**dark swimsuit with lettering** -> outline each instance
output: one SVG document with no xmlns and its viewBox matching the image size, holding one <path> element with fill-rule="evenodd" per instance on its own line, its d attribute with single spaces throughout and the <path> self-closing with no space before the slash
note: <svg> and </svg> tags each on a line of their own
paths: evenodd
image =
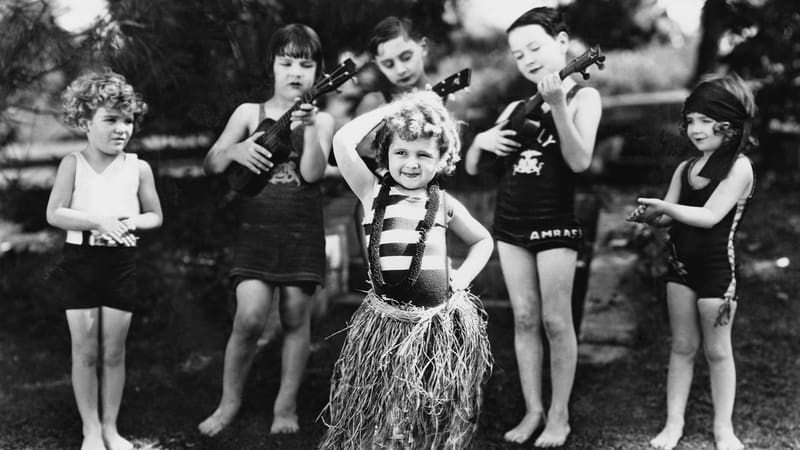
<svg viewBox="0 0 800 450">
<path fill-rule="evenodd" d="M 686 285 L 693 290 L 699 298 L 721 298 L 733 301 L 736 297 L 736 289 L 737 275 L 734 244 L 736 230 L 744 211 L 747 201 L 752 195 L 752 189 L 749 197 L 739 200 L 723 219 L 711 228 L 701 228 L 674 221 L 670 231 L 670 263 L 666 281 Z M 719 184 L 720 180 L 712 180 L 705 186 L 698 189 L 692 186 L 689 181 L 689 172 L 698 159 L 694 158 L 687 163 L 681 176 L 681 192 L 678 203 L 682 205 L 697 207 L 703 207 Z"/>
<path fill-rule="evenodd" d="M 534 253 L 555 248 L 565 248 L 578 249 L 582 239 L 582 231 L 574 211 L 574 200 L 576 175 L 567 164 L 563 157 L 555 124 L 551 112 L 529 117 L 522 131 L 515 138 L 522 146 L 520 151 L 505 158 L 498 193 L 492 232 L 495 239 L 525 248 Z M 571 100 L 580 88 L 577 84 L 567 94 L 567 102 Z"/>
</svg>

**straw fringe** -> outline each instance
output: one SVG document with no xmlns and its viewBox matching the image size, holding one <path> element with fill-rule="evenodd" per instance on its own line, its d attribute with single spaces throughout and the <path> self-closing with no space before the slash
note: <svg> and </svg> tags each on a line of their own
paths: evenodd
<svg viewBox="0 0 800 450">
<path fill-rule="evenodd" d="M 428 309 L 405 305 L 391 305 L 371 291 L 352 318 L 346 340 L 332 376 L 330 401 L 327 407 L 328 429 L 320 449 L 463 449 L 469 446 L 476 430 L 482 398 L 482 386 L 488 377 L 493 363 L 486 330 L 486 316 L 478 297 L 460 290 L 447 303 Z"/>
</svg>

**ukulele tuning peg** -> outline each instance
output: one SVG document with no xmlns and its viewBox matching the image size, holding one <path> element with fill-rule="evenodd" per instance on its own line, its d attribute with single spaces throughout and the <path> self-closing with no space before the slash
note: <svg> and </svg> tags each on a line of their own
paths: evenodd
<svg viewBox="0 0 800 450">
<path fill-rule="evenodd" d="M 605 65 L 604 61 L 600 60 L 596 62 L 596 64 L 599 70 L 603 70 Z"/>
<path fill-rule="evenodd" d="M 580 72 L 580 73 L 584 80 L 588 80 L 590 77 L 590 76 L 587 72 L 583 71 Z"/>
</svg>

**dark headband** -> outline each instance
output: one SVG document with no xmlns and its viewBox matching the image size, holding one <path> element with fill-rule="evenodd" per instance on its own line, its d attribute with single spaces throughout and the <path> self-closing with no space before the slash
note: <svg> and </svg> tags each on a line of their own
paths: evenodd
<svg viewBox="0 0 800 450">
<path fill-rule="evenodd" d="M 727 90 L 711 82 L 706 82 L 697 86 L 684 103 L 683 110 L 684 115 L 692 112 L 701 113 L 718 122 L 728 122 L 735 127 L 740 128 L 748 118 L 747 112 L 741 101 L 735 96 Z"/>
</svg>

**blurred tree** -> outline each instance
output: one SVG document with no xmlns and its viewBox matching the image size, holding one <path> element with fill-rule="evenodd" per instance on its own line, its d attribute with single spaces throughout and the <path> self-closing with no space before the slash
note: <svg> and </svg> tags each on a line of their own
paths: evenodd
<svg viewBox="0 0 800 450">
<path fill-rule="evenodd" d="M 676 37 L 677 28 L 666 15 L 666 11 L 654 0 L 576 0 L 560 8 L 565 14 L 571 34 L 592 45 L 598 44 L 605 50 L 635 48 L 653 41 L 672 42 Z"/>
<path fill-rule="evenodd" d="M 720 66 L 740 74 L 743 78 L 754 81 L 758 87 L 756 100 L 759 110 L 758 127 L 763 149 L 770 149 L 765 154 L 769 167 L 781 171 L 796 169 L 799 163 L 797 153 L 798 138 L 800 127 L 800 9 L 796 0 L 706 0 L 702 14 L 703 36 L 698 52 L 698 62 L 693 83 L 704 73 L 719 71 Z"/>
<path fill-rule="evenodd" d="M 747 8 L 741 7 L 732 11 L 739 19 L 730 31 L 741 36 L 741 42 L 732 49 L 730 53 L 721 57 L 719 61 L 747 79 L 759 80 L 761 85 L 756 98 L 759 108 L 759 114 L 765 126 L 774 119 L 784 122 L 800 123 L 800 8 L 795 0 L 774 0 L 758 1 L 750 0 Z M 756 8 L 752 4 L 762 4 Z"/>
<path fill-rule="evenodd" d="M 74 71 L 79 67 L 89 49 L 101 40 L 98 27 L 92 27 L 78 34 L 69 34 L 55 23 L 50 3 L 45 0 L 6 0 L 0 6 L 0 147 L 14 139 L 14 129 L 9 109 L 14 108 L 57 114 L 57 109 L 51 106 L 54 99 L 64 85 L 57 80 L 62 71 Z"/>
<path fill-rule="evenodd" d="M 740 33 L 748 27 L 754 25 L 754 19 L 758 12 L 755 1 L 745 0 L 706 0 L 703 6 L 701 14 L 701 23 L 702 35 L 697 51 L 697 60 L 693 76 L 690 80 L 690 85 L 694 85 L 704 73 L 713 72 L 719 63 L 720 43 L 727 32 Z"/>
<path fill-rule="evenodd" d="M 302 22 L 314 28 L 321 36 L 328 68 L 333 66 L 341 49 L 363 50 L 372 27 L 377 21 L 390 14 L 411 16 L 422 30 L 435 38 L 446 36 L 447 29 L 441 19 L 444 0 L 429 1 L 411 0 L 343 0 L 336 2 L 320 0 L 186 0 L 179 2 L 160 0 L 145 2 L 134 0 L 109 0 L 109 11 L 113 20 L 103 46 L 96 54 L 95 64 L 109 66 L 125 74 L 144 95 L 151 108 L 145 123 L 148 132 L 192 131 L 221 128 L 235 106 L 245 100 L 264 100 L 269 94 L 264 63 L 268 42 L 273 30 L 287 23 Z"/>
</svg>

